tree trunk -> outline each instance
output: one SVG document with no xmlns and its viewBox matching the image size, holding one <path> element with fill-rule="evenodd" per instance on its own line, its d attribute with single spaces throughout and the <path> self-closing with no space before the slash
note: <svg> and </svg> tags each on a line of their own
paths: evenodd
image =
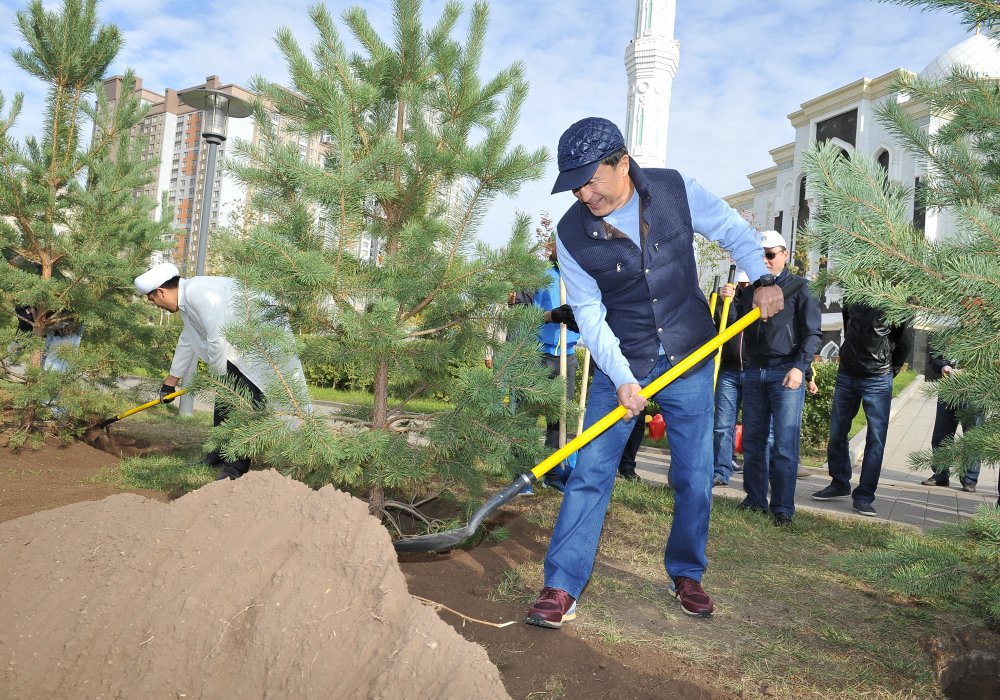
<svg viewBox="0 0 1000 700">
<path fill-rule="evenodd" d="M 388 426 L 388 397 L 389 369 L 387 360 L 380 360 L 375 376 L 374 389 L 374 402 L 372 424 L 374 430 L 386 430 Z M 369 511 L 374 515 L 378 515 L 383 508 L 385 500 L 384 491 L 380 483 L 371 483 L 369 490 Z"/>
</svg>

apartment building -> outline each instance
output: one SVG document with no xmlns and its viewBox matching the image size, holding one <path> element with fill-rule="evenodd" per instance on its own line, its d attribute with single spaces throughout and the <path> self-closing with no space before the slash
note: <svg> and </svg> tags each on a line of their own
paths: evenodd
<svg viewBox="0 0 1000 700">
<path fill-rule="evenodd" d="M 164 192 L 173 215 L 173 224 L 176 234 L 175 245 L 168 257 L 187 275 L 194 274 L 205 187 L 208 145 L 202 137 L 203 111 L 183 104 L 178 94 L 195 89 L 219 90 L 250 103 L 257 95 L 235 83 L 224 84 L 215 75 L 207 77 L 204 83 L 177 90 L 167 87 L 162 94 L 145 88 L 140 77 L 136 79 L 133 91 L 150 109 L 147 115 L 132 131 L 145 137 L 144 158 L 158 161 L 157 180 L 142 191 L 159 202 L 153 216 L 159 221 L 164 214 L 159 203 Z M 252 118 L 228 118 L 227 139 L 218 148 L 217 165 L 211 188 L 210 230 L 218 227 L 239 228 L 247 221 L 249 200 L 247 188 L 226 171 L 222 163 L 233 154 L 233 144 L 238 139 L 258 144 L 259 135 Z M 323 166 L 326 147 L 322 138 L 308 136 L 296 131 L 275 112 L 270 114 L 272 124 L 287 143 L 297 147 L 302 160 Z M 121 95 L 123 76 L 114 76 L 104 81 L 104 88 L 108 99 L 113 102 Z M 365 235 L 356 245 L 355 254 L 363 260 L 372 256 L 372 241 Z M 327 217 L 318 210 L 315 215 L 317 226 L 328 230 Z"/>
</svg>

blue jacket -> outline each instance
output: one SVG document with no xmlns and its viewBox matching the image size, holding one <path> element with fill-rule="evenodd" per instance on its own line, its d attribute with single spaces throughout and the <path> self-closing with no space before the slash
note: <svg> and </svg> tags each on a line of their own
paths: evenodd
<svg viewBox="0 0 1000 700">
<path fill-rule="evenodd" d="M 560 276 L 557 265 L 553 265 L 547 272 L 551 283 L 546 287 L 538 290 L 533 298 L 533 305 L 544 311 L 549 311 L 560 306 Z M 543 323 L 539 331 L 539 340 L 544 352 L 550 355 L 559 356 L 560 324 L 556 323 Z M 580 334 L 567 329 L 567 355 L 575 354 L 575 345 L 579 339 Z"/>
</svg>

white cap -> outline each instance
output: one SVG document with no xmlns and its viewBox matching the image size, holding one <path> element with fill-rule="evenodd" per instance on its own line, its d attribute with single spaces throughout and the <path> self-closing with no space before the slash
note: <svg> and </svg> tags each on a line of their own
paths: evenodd
<svg viewBox="0 0 1000 700">
<path fill-rule="evenodd" d="M 137 292 L 142 295 L 148 294 L 159 287 L 164 283 L 173 278 L 179 276 L 178 268 L 173 263 L 161 263 L 135 278 L 134 282 Z"/>
<path fill-rule="evenodd" d="M 772 230 L 761 232 L 759 239 L 761 246 L 765 249 L 779 246 L 787 249 L 787 244 L 783 236 L 779 232 Z"/>
<path fill-rule="evenodd" d="M 750 281 L 747 273 L 741 268 L 737 267 L 736 273 L 734 281 L 737 283 L 749 283 Z"/>
</svg>

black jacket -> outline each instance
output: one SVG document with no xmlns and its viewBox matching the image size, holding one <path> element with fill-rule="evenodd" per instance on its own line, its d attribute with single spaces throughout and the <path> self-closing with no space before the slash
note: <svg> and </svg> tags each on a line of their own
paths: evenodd
<svg viewBox="0 0 1000 700">
<path fill-rule="evenodd" d="M 906 324 L 896 326 L 887 324 L 884 311 L 865 305 L 845 305 L 843 309 L 844 331 L 845 340 L 840 349 L 840 370 L 851 376 L 861 378 L 890 374 L 894 376 L 899 373 L 909 352 L 911 343 Z"/>
<path fill-rule="evenodd" d="M 745 368 L 745 358 L 742 351 L 743 339 L 743 332 L 724 343 L 722 350 L 720 367 L 726 369 L 741 370 Z M 727 322 L 727 327 L 732 326 L 738 318 L 741 295 L 746 293 L 752 296 L 754 289 L 750 287 L 742 288 L 737 287 L 736 294 L 730 304 Z M 717 299 L 714 319 L 717 327 L 721 327 L 721 319 L 724 300 L 721 296 Z"/>
<path fill-rule="evenodd" d="M 950 366 L 957 369 L 957 361 L 947 359 L 935 354 L 931 353 L 928 364 L 929 371 L 925 374 L 926 381 L 936 381 L 942 377 L 942 371 L 945 366 Z"/>
<path fill-rule="evenodd" d="M 758 320 L 743 332 L 743 356 L 748 366 L 767 367 L 797 367 L 805 374 L 822 343 L 821 322 L 822 315 L 819 300 L 811 295 L 806 281 L 798 276 L 790 274 L 787 268 L 777 278 L 776 283 L 782 290 L 785 296 L 784 309 L 765 323 Z M 739 315 L 743 316 L 751 311 L 753 300 L 753 287 L 748 287 L 738 297 Z"/>
</svg>

